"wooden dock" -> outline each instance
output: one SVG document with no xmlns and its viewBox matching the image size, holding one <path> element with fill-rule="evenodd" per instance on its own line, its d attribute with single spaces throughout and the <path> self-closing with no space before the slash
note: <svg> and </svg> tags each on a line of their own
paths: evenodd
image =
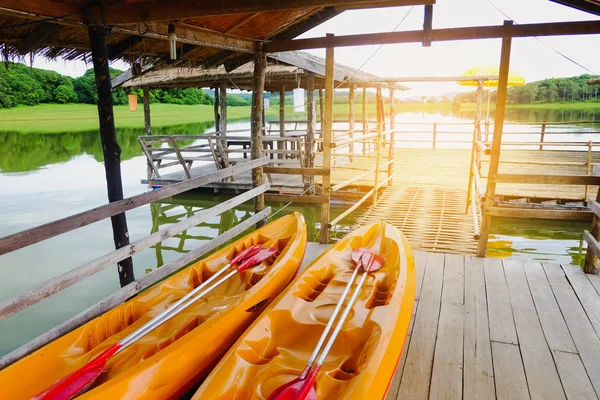
<svg viewBox="0 0 600 400">
<path fill-rule="evenodd" d="M 597 399 L 600 391 L 600 276 L 584 273 L 578 266 L 494 259 L 484 259 L 461 255 L 428 253 L 416 251 L 417 291 L 412 322 L 400 361 L 386 400 L 417 399 Z M 303 266 L 322 253 L 328 246 L 309 243 Z"/>
</svg>

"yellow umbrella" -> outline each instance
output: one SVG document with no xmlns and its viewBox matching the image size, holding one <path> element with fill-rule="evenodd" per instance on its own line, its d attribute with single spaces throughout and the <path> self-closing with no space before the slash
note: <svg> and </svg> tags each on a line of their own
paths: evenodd
<svg viewBox="0 0 600 400">
<path fill-rule="evenodd" d="M 482 86 L 487 87 L 498 87 L 498 80 L 486 80 L 478 79 L 479 78 L 487 76 L 499 76 L 499 66 L 487 65 L 489 66 L 478 66 L 471 68 L 463 73 L 461 77 L 472 77 L 474 80 L 461 80 L 456 82 L 463 86 L 479 86 L 479 81 L 481 80 Z M 509 68 L 508 86 L 525 86 L 525 79 L 513 70 Z M 490 98 L 490 91 L 488 91 L 486 118 L 486 125 L 489 120 Z M 482 91 L 478 89 L 478 97 L 482 96 Z M 478 108 L 478 121 L 480 118 Z"/>
<path fill-rule="evenodd" d="M 459 84 L 463 86 L 478 86 L 477 77 L 492 76 L 499 76 L 499 66 L 477 66 L 466 71 L 460 76 L 465 77 L 472 77 L 474 80 L 458 81 Z M 513 70 L 509 68 L 508 86 L 521 86 L 525 85 L 525 79 Z M 498 87 L 498 81 L 496 80 L 483 80 L 483 87 Z"/>
</svg>

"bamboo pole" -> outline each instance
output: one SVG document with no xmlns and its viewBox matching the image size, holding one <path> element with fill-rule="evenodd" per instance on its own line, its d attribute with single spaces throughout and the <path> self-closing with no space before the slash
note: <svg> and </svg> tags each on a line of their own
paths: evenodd
<svg viewBox="0 0 600 400">
<path fill-rule="evenodd" d="M 281 138 L 285 137 L 285 85 L 280 88 L 280 96 L 279 103 L 280 101 L 279 116 L 279 133 Z M 284 150 L 287 146 L 285 141 L 277 142 L 277 150 Z M 278 159 L 283 159 L 285 154 L 278 154 Z"/>
<path fill-rule="evenodd" d="M 219 98 L 220 102 L 220 131 L 223 136 L 227 136 L 227 103 L 226 82 L 221 83 L 219 88 L 220 94 Z"/>
<path fill-rule="evenodd" d="M 266 73 L 266 58 L 265 54 L 260 47 L 255 54 L 255 58 L 253 80 L 252 107 L 251 116 L 251 159 L 257 159 L 262 157 L 263 147 L 263 121 L 264 99 L 264 89 Z M 253 187 L 257 187 L 263 185 L 263 166 L 252 169 L 252 179 Z M 254 198 L 254 207 L 256 214 L 265 208 L 264 194 L 260 194 Z M 266 224 L 264 219 L 257 223 L 257 228 Z"/>
<path fill-rule="evenodd" d="M 353 139 L 355 119 L 355 103 L 354 105 L 355 97 L 355 84 L 351 82 L 349 92 L 349 132 L 348 130 L 349 139 L 351 140 Z M 349 159 L 351 163 L 353 161 L 354 145 L 349 147 Z"/>
<path fill-rule="evenodd" d="M 323 168 L 327 169 L 331 169 L 331 147 L 332 139 L 333 117 L 334 78 L 333 80 L 334 66 L 334 48 L 329 46 L 326 51 L 325 100 L 325 107 L 323 133 Z M 326 245 L 329 241 L 329 226 L 330 204 L 330 195 L 329 191 L 330 183 L 330 175 L 326 175 L 322 177 L 322 192 L 328 201 L 322 204 L 321 209 L 321 223 L 320 242 Z M 333 37 L 333 34 L 327 34 L 327 37 Z"/>
<path fill-rule="evenodd" d="M 114 119 L 112 92 L 105 33 L 93 27 L 88 28 L 98 100 L 97 106 L 98 110 L 100 136 L 102 144 L 108 196 L 109 202 L 115 202 L 123 199 L 123 193 L 120 162 L 121 149 L 117 140 Z M 115 248 L 118 249 L 129 244 L 129 233 L 125 214 L 121 213 L 111 218 Z M 121 288 L 135 279 L 132 259 L 129 257 L 117 263 Z"/>
<path fill-rule="evenodd" d="M 314 151 L 316 119 L 316 111 L 314 95 L 314 74 L 309 72 L 307 78 L 307 108 L 308 106 L 307 115 L 307 135 L 305 144 L 306 160 L 306 168 L 314 168 Z M 308 188 L 305 184 L 305 190 L 309 190 L 309 194 L 314 195 L 315 193 L 314 187 L 315 181 L 314 176 L 308 176 Z"/>
<path fill-rule="evenodd" d="M 390 84 L 389 92 L 390 90 L 390 118 L 389 141 L 388 146 L 389 150 L 388 159 L 393 162 L 388 165 L 388 178 L 390 178 L 388 182 L 388 186 L 393 186 L 393 181 L 391 178 L 394 173 L 395 148 L 395 115 L 396 111 L 395 106 L 395 99 L 394 86 Z"/>
<path fill-rule="evenodd" d="M 219 106 L 220 108 L 219 92 L 219 88 L 220 87 L 216 86 L 212 89 L 214 89 L 214 116 L 215 128 L 215 132 L 220 132 L 221 126 L 220 117 Z"/>
<path fill-rule="evenodd" d="M 143 99 L 144 119 L 145 135 L 148 136 L 152 135 L 151 128 L 150 102 L 149 90 L 149 86 L 143 86 Z M 150 158 L 147 158 L 147 177 L 149 182 L 152 177 L 153 170 L 152 161 Z M 151 145 L 146 145 L 146 146 L 151 148 Z"/>
<path fill-rule="evenodd" d="M 492 176 L 498 172 L 500 157 L 500 152 L 505 111 L 511 47 L 511 37 L 504 37 L 502 40 L 499 76 L 496 105 L 493 137 L 488 176 Z M 491 216 L 487 211 L 488 208 L 493 206 L 493 200 L 495 195 L 496 183 L 493 179 L 488 179 L 486 193 L 482 211 L 482 219 L 480 237 L 478 244 L 477 256 L 485 258 L 488 239 L 491 223 Z M 513 21 L 504 21 L 504 26 L 513 26 Z M 600 234 L 600 225 L 598 231 Z"/>
</svg>

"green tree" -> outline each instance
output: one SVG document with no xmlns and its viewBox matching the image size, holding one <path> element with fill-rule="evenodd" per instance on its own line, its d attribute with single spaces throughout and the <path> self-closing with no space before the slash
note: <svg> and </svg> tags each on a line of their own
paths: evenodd
<svg viewBox="0 0 600 400">
<path fill-rule="evenodd" d="M 54 98 L 57 102 L 62 103 L 66 103 L 77 102 L 78 98 L 73 86 L 70 82 L 68 83 L 62 84 L 56 87 L 54 91 Z"/>
</svg>

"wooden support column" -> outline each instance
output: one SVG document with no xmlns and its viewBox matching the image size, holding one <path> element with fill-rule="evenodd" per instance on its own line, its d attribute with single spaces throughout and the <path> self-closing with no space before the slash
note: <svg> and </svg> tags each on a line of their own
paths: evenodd
<svg viewBox="0 0 600 400">
<path fill-rule="evenodd" d="M 381 89 L 378 86 L 376 96 L 377 130 L 377 137 L 375 149 L 376 155 L 376 162 L 374 182 L 373 205 L 374 207 L 377 203 L 378 198 L 379 182 L 379 178 L 380 160 L 382 143 L 383 123 L 385 116 Z"/>
<path fill-rule="evenodd" d="M 219 87 L 220 94 L 219 98 L 220 102 L 220 130 L 222 135 L 225 136 L 227 135 L 227 103 L 226 82 L 222 82 Z"/>
<path fill-rule="evenodd" d="M 144 85 L 143 90 L 143 99 L 144 119 L 145 135 L 149 136 L 152 134 L 151 129 L 150 103 L 149 87 Z M 147 176 L 149 183 L 151 179 L 153 171 L 152 164 L 151 160 L 147 160 Z M 146 145 L 150 148 L 152 145 Z"/>
<path fill-rule="evenodd" d="M 221 126 L 221 122 L 219 109 L 220 105 L 219 94 L 219 87 L 215 86 L 214 89 L 214 112 L 215 130 L 216 132 L 220 132 Z"/>
<path fill-rule="evenodd" d="M 96 85 L 98 96 L 98 111 L 100 134 L 103 152 L 109 202 L 114 202 L 123 199 L 123 193 L 120 164 L 121 149 L 117 141 L 114 120 L 112 93 L 111 83 L 107 53 L 105 33 L 91 27 L 88 30 L 91 48 Z M 118 249 L 129 244 L 129 236 L 125 213 L 111 217 L 115 248 Z M 132 259 L 130 257 L 118 263 L 119 280 L 122 287 L 134 281 L 134 273 Z"/>
<path fill-rule="evenodd" d="M 475 169 L 480 172 L 481 170 L 481 150 L 477 144 L 477 142 L 482 140 L 481 131 L 481 119 L 480 119 L 482 108 L 483 84 L 483 80 L 478 80 L 477 97 L 477 104 L 472 143 L 471 160 L 469 171 L 469 177 L 467 189 L 467 197 L 466 201 L 465 214 L 468 214 L 471 209 L 470 204 L 473 200 L 473 181 L 475 174 Z"/>
<path fill-rule="evenodd" d="M 393 178 L 391 178 L 394 172 L 395 150 L 395 115 L 396 111 L 395 106 L 395 97 L 394 88 L 391 84 L 389 89 L 390 93 L 390 126 L 389 141 L 388 145 L 389 149 L 389 154 L 388 156 L 390 163 L 388 166 L 388 177 L 390 178 L 388 181 L 388 186 L 393 186 Z"/>
<path fill-rule="evenodd" d="M 260 47 L 255 55 L 253 82 L 252 104 L 251 117 L 251 158 L 256 159 L 261 158 L 263 153 L 263 122 L 264 100 L 264 90 L 266 71 L 266 56 Z M 263 166 L 252 169 L 252 176 L 253 188 L 263 184 Z M 254 206 L 256 214 L 265 208 L 264 193 L 254 197 Z M 257 223 L 257 227 L 263 226 L 266 221 L 262 220 Z"/>
<path fill-rule="evenodd" d="M 498 87 L 496 104 L 493 139 L 489 165 L 488 176 L 492 176 L 498 172 L 499 162 L 506 103 L 511 47 L 511 36 L 505 36 L 502 40 Z M 491 216 L 488 212 L 488 209 L 493 206 L 493 200 L 495 195 L 496 183 L 494 179 L 487 179 L 486 197 L 482 209 L 482 221 L 480 237 L 478 247 L 477 256 L 481 257 L 485 257 L 487 244 L 491 225 Z M 504 26 L 513 26 L 513 21 L 504 21 Z"/>
<path fill-rule="evenodd" d="M 329 46 L 326 50 L 325 100 L 323 134 L 323 168 L 330 171 L 331 165 L 331 155 L 332 139 L 333 117 L 334 81 L 333 77 L 334 71 L 334 48 Z M 322 177 L 322 192 L 326 200 L 321 206 L 321 220 L 320 243 L 325 244 L 329 243 L 329 227 L 330 205 L 330 174 L 327 174 Z M 334 34 L 326 34 L 330 39 Z"/>
<path fill-rule="evenodd" d="M 321 139 L 323 138 L 324 126 L 324 101 L 323 88 L 319 88 L 319 110 L 320 114 L 321 130 Z"/>
<path fill-rule="evenodd" d="M 354 136 L 355 122 L 355 84 L 350 82 L 349 99 L 349 138 L 351 142 Z M 354 141 L 349 145 L 349 159 L 351 163 L 353 160 L 354 148 Z"/>
<path fill-rule="evenodd" d="M 367 90 L 366 86 L 363 86 L 362 97 L 362 108 L 363 130 L 363 134 L 364 136 L 368 135 L 368 123 L 367 102 Z M 365 155 L 366 153 L 366 149 L 367 145 L 368 144 L 363 141 L 362 146 L 362 154 Z"/>
<path fill-rule="evenodd" d="M 314 168 L 314 136 L 316 125 L 316 106 L 314 97 L 314 73 L 309 72 L 307 76 L 307 133 L 305 147 L 307 168 Z M 314 195 L 315 192 L 314 187 L 315 182 L 313 174 L 308 177 L 308 185 L 305 184 L 305 190 L 310 188 L 309 194 Z"/>
<path fill-rule="evenodd" d="M 584 265 L 584 273 L 597 274 L 600 272 L 600 260 L 593 250 L 592 245 L 588 241 L 588 247 L 587 247 Z M 600 219 L 595 212 L 592 221 L 592 228 L 590 232 L 589 232 L 595 241 L 600 241 Z M 600 190 L 599 190 L 596 197 L 596 202 L 600 202 Z M 588 207 L 590 207 L 590 203 L 587 198 L 588 203 Z M 587 232 L 584 235 L 586 238 Z"/>
<path fill-rule="evenodd" d="M 285 137 L 285 86 L 280 87 L 280 98 L 279 121 L 279 125 L 280 137 Z M 278 150 L 284 150 L 288 145 L 283 141 L 278 141 L 277 146 Z M 277 158 L 281 159 L 285 158 L 285 154 L 279 153 Z"/>
</svg>

